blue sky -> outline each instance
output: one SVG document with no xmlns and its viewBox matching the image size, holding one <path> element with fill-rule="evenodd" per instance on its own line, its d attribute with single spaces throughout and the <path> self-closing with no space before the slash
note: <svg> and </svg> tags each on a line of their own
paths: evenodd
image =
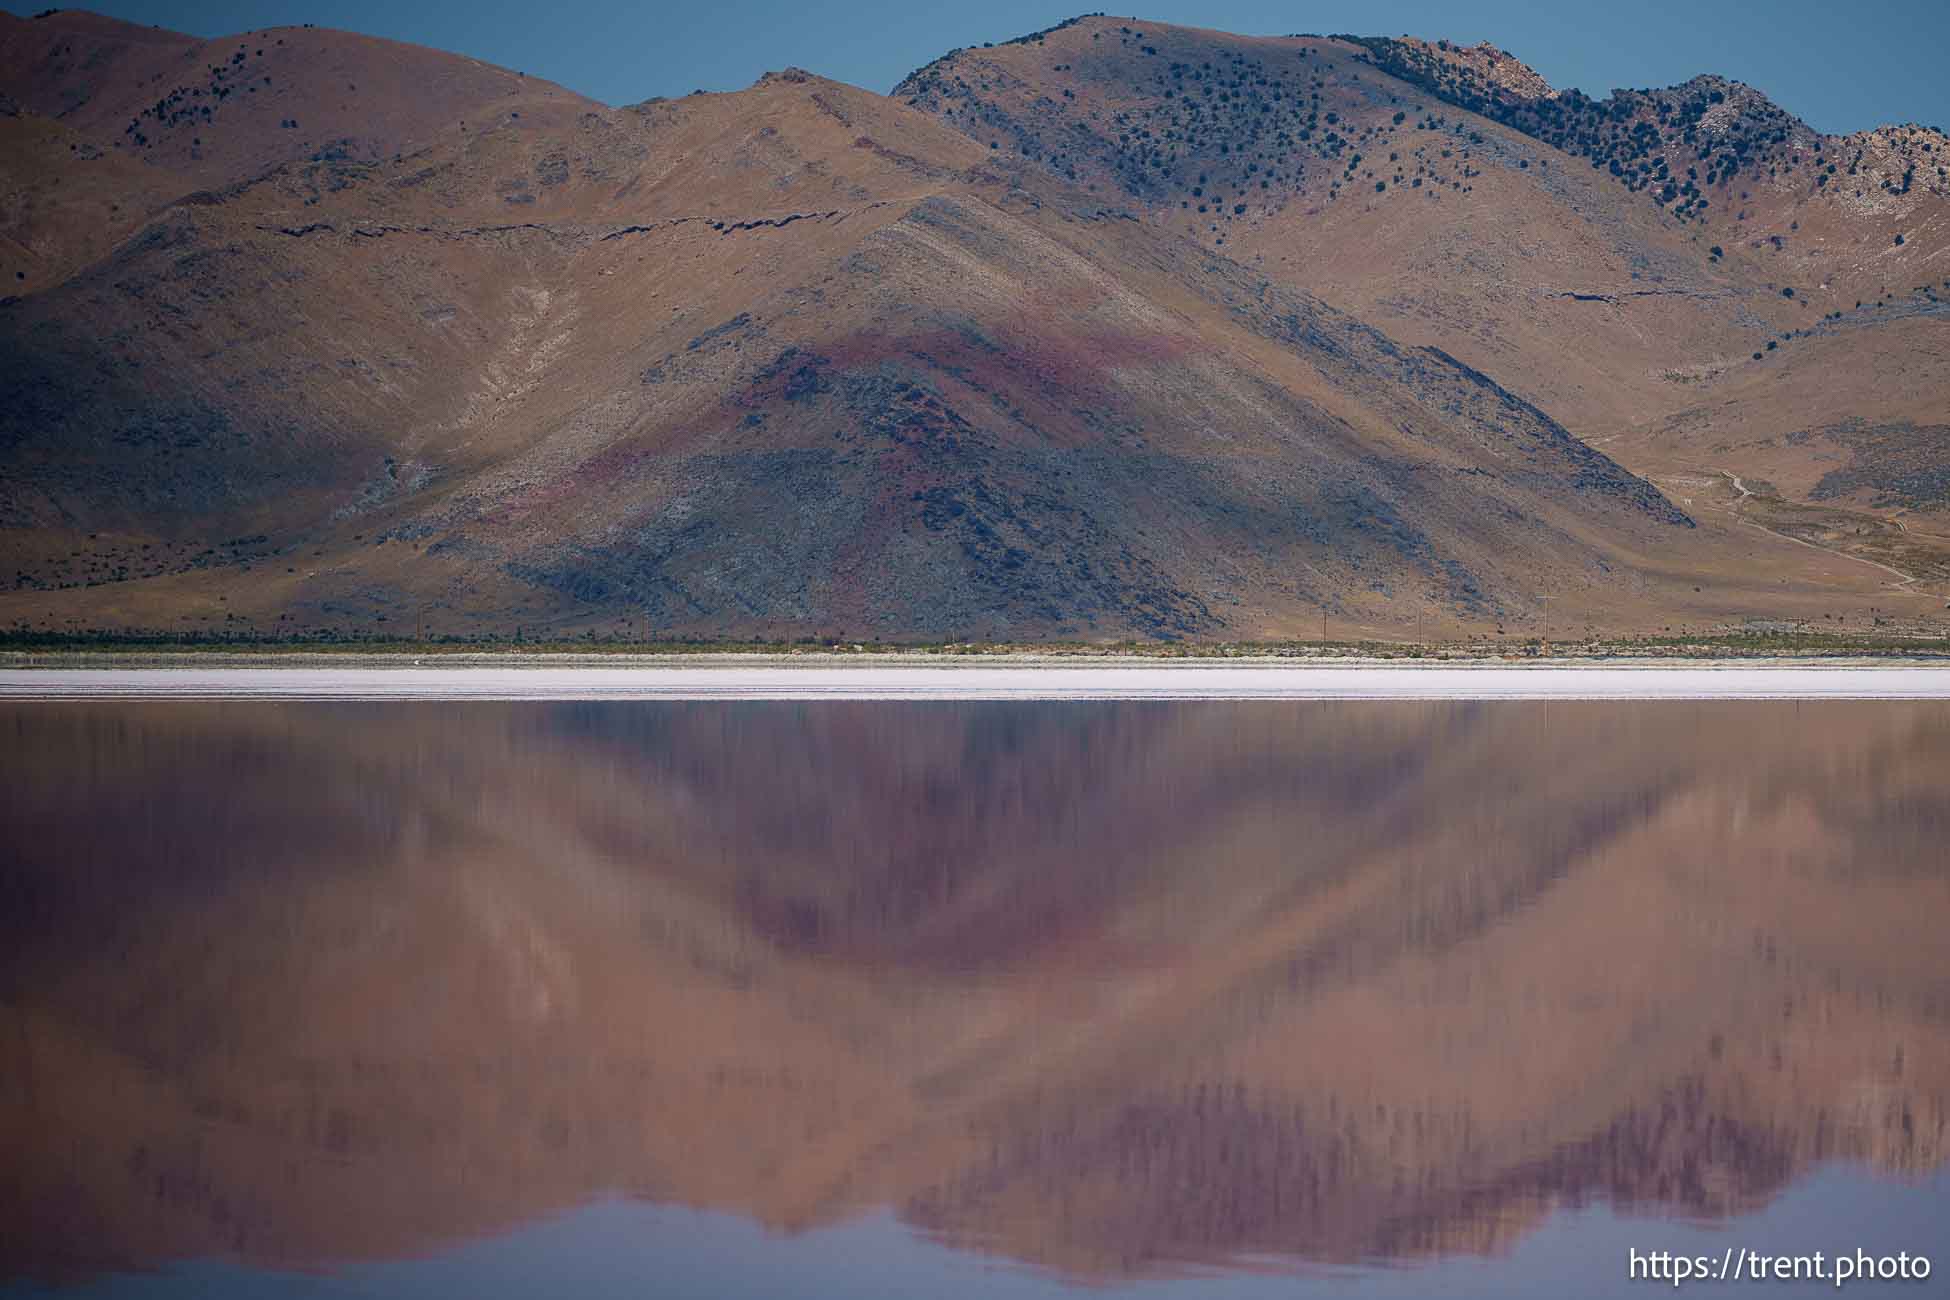
<svg viewBox="0 0 1950 1300">
<path fill-rule="evenodd" d="M 1249 33 L 1338 32 L 1494 41 L 1534 66 L 1554 84 L 1602 96 L 1615 86 L 1667 85 L 1701 72 L 1718 72 L 1753 84 L 1821 130 L 1838 133 L 1893 121 L 1950 126 L 1950 0 L 1888 0 L 1847 6 L 1831 0 L 1643 0 L 1639 3 L 1407 0 L 1272 3 L 1267 0 L 1156 0 L 1138 17 Z M 840 5 L 771 0 L 691 0 L 682 4 L 597 0 L 97 0 L 89 9 L 203 35 L 219 35 L 265 26 L 311 22 L 440 47 L 537 74 L 614 105 L 658 95 L 742 88 L 766 70 L 791 65 L 884 92 L 909 71 L 953 47 L 1005 39 L 1070 17 L 1088 0 L 989 0 L 985 3 L 929 5 L 908 0 L 862 0 Z M 6 4 L 18 14 L 42 5 Z"/>
</svg>

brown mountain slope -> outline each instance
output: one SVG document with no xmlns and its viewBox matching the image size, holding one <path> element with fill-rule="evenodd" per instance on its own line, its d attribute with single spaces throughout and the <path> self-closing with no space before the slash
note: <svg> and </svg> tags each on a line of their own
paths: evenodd
<svg viewBox="0 0 1950 1300">
<path fill-rule="evenodd" d="M 28 20 L 0 12 L 0 292 L 19 295 L 53 287 L 104 256 L 172 200 L 253 180 L 278 164 L 303 161 L 372 162 L 453 132 L 518 117 L 559 122 L 596 105 L 549 83 L 443 52 L 329 30 L 277 27 L 214 42 L 65 9 Z"/>
<path fill-rule="evenodd" d="M 1327 38 L 1259 38 L 1098 18 L 1080 20 L 1037 41 L 958 53 L 912 76 L 894 95 L 1074 178 L 1141 202 L 1155 221 L 1421 341 L 1431 341 L 1536 397 L 1579 431 L 1630 407 L 1654 372 L 1677 353 L 1754 348 L 1727 337 L 1737 321 L 1758 342 L 1795 307 L 1733 276 L 1680 224 L 1626 198 L 1624 187 L 1515 132 L 1444 105 L 1371 67 L 1362 46 Z M 1630 314 L 1602 301 L 1623 297 Z"/>
<path fill-rule="evenodd" d="M 64 281 L 78 271 L 99 260 L 185 188 L 182 179 L 90 143 L 75 132 L 49 119 L 0 107 L 0 288 L 9 296 L 33 292 Z"/>
<path fill-rule="evenodd" d="M 93 266 L 1 307 L 0 528 L 12 586 L 0 618 L 46 627 L 383 631 L 409 624 L 470 633 L 527 627 L 781 636 L 1288 635 L 1307 630 L 1432 633 L 1501 625 L 1614 628 L 1867 613 L 1892 577 L 1715 516 L 1703 526 L 1557 423 L 1504 376 L 1534 373 L 1549 330 L 1509 305 L 1510 341 L 1486 364 L 1446 336 L 1401 343 L 1330 305 L 1236 231 L 1206 246 L 1191 217 L 1164 215 L 971 137 L 909 106 L 792 71 L 741 92 L 612 110 L 554 102 L 451 128 L 400 157 L 325 151 L 166 206 Z M 1708 287 L 1718 270 L 1650 216 L 1583 217 L 1600 206 L 1581 177 L 1544 222 L 1572 260 L 1655 261 Z M 1485 227 L 1449 247 L 1501 249 L 1490 206 Z"/>
<path fill-rule="evenodd" d="M 1709 77 L 1669 91 L 1623 92 L 1602 104 L 1554 92 L 1532 71 L 1496 49 L 1361 38 L 1253 38 L 1114 18 L 1084 18 L 1029 39 L 954 53 L 909 77 L 894 93 L 985 143 L 1138 205 L 1148 218 L 1365 317 L 1405 341 L 1433 344 L 1498 377 L 1640 472 L 1704 468 L 1657 431 L 1691 410 L 1720 408 L 1722 390 L 1745 390 L 1743 441 L 1778 436 L 1803 425 L 1792 389 L 1867 425 L 1938 423 L 1909 410 L 1914 382 L 1888 394 L 1867 373 L 1940 371 L 1950 260 L 1950 192 L 1937 172 L 1944 146 L 1924 129 L 1890 128 L 1847 139 L 1820 137 L 1749 88 Z M 1818 353 L 1791 383 L 1775 383 L 1798 350 Z M 1862 477 L 1888 474 L 1875 453 L 1857 452 Z M 1939 379 L 1926 384 L 1927 401 L 1940 411 L 1950 396 Z M 1941 509 L 1950 499 L 1939 491 L 1910 508 Z M 1753 401 L 1771 383 L 1780 397 Z"/>
<path fill-rule="evenodd" d="M 1502 51 L 1404 39 L 1358 38 L 1374 65 L 1443 100 L 1500 121 L 1605 171 L 1627 190 L 1711 234 L 1757 246 L 1782 231 L 1810 227 L 1800 246 L 1843 259 L 1821 276 L 1857 289 L 1865 272 L 1887 283 L 1892 266 L 1901 279 L 1942 259 L 1946 238 L 1943 222 L 1950 193 L 1950 140 L 1939 126 L 1886 125 L 1840 137 L 1815 131 L 1751 86 L 1712 75 L 1660 90 L 1619 90 L 1600 102 L 1573 91 L 1558 93 L 1533 71 Z"/>
<path fill-rule="evenodd" d="M 462 56 L 350 33 L 306 27 L 269 28 L 209 41 L 82 12 L 62 10 L 29 20 L 0 13 L 0 88 L 26 111 L 56 119 L 92 146 L 142 160 L 205 189 L 251 179 L 279 163 L 317 156 L 360 162 L 377 161 L 471 124 L 478 129 L 518 111 L 559 121 L 595 104 L 550 83 Z"/>
<path fill-rule="evenodd" d="M 1148 1275 L 1195 1263 L 1344 1262 L 1502 1248 L 1556 1205 L 1605 1198 L 1649 1212 L 1713 1218 L 1749 1211 L 1825 1160 L 1906 1176 L 1941 1168 L 1950 1131 L 1950 1053 L 1939 937 L 1950 903 L 1940 853 L 1950 741 L 1940 706 L 1079 706 L 1058 710 L 986 706 L 321 707 L 22 708 L 2 717 L 0 1001 L 0 1203 L 10 1223 L 0 1270 L 67 1278 L 216 1254 L 287 1266 L 413 1253 L 616 1193 L 735 1211 L 792 1230 L 881 1206 L 951 1240 L 1091 1277 Z"/>
</svg>

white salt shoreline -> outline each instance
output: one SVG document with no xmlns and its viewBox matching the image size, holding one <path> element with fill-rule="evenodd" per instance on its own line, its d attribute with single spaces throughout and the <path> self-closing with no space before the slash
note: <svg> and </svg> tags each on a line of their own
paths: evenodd
<svg viewBox="0 0 1950 1300">
<path fill-rule="evenodd" d="M 623 667 L 389 667 L 0 669 L 0 699 L 537 700 L 651 699 L 892 700 L 1088 700 L 1093 699 L 1486 700 L 1950 699 L 1950 667 L 1844 666 L 1457 666 L 1323 666 L 1202 660 L 1073 666 L 980 664 L 807 666 L 696 664 Z"/>
</svg>

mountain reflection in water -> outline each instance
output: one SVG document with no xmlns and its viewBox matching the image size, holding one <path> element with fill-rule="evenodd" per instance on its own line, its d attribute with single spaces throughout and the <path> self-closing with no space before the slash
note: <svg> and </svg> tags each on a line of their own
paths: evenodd
<svg viewBox="0 0 1950 1300">
<path fill-rule="evenodd" d="M 1943 1162 L 1950 1068 L 1950 707 L 1930 704 L 112 704 L 7 706 L 0 718 L 0 1277 L 65 1282 L 211 1256 L 285 1269 L 419 1255 L 619 1197 L 722 1213 L 784 1232 L 884 1215 L 939 1241 L 1086 1281 L 1346 1266 L 1508 1252 L 1567 1206 L 1714 1221 L 1757 1211 L 1826 1161 L 1901 1180 L 1927 1177 Z"/>
</svg>

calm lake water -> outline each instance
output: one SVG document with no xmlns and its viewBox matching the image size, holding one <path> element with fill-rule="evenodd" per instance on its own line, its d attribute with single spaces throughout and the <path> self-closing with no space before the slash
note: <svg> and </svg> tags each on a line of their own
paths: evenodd
<svg viewBox="0 0 1950 1300">
<path fill-rule="evenodd" d="M 634 702 L 344 703 L 103 702 L 0 704 L 0 1296 L 291 1297 L 1530 1296 L 1657 1294 L 1672 1283 L 1630 1278 L 1631 1254 L 1927 1256 L 1929 1280 L 1851 1283 L 1847 1294 L 1950 1294 L 1950 705 L 1931 703 Z M 1823 1294 L 1833 1281 L 1744 1282 L 1733 1293 Z"/>
</svg>

